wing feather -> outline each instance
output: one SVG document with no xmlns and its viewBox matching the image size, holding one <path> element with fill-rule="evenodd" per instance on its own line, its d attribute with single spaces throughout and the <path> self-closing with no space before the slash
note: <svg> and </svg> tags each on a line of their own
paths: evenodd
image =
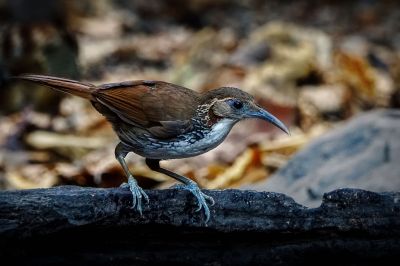
<svg viewBox="0 0 400 266">
<path fill-rule="evenodd" d="M 127 82 L 107 84 L 100 86 L 93 94 L 97 101 L 107 107 L 121 119 L 125 122 L 145 129 L 155 136 L 161 138 L 172 138 L 191 129 L 191 118 L 193 117 L 196 107 L 199 103 L 199 95 L 195 92 L 183 87 L 168 83 L 159 81 L 134 81 Z"/>
</svg>

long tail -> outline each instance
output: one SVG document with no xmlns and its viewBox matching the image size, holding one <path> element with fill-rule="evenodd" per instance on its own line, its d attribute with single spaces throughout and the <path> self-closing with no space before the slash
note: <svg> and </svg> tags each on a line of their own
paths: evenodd
<svg viewBox="0 0 400 266">
<path fill-rule="evenodd" d="M 52 88 L 56 90 L 60 91 L 74 95 L 91 100 L 93 99 L 92 94 L 93 90 L 96 88 L 94 85 L 87 83 L 83 83 L 73 80 L 72 80 L 50 76 L 40 75 L 28 74 L 15 77 L 16 79 L 20 79 L 29 81 L 45 86 Z"/>
</svg>

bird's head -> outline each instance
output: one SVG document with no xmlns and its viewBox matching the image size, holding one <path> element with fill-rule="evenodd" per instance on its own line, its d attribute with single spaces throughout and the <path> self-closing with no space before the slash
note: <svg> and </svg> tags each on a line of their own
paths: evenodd
<svg viewBox="0 0 400 266">
<path fill-rule="evenodd" d="M 274 125 L 289 135 L 289 129 L 278 119 L 267 111 L 261 107 L 254 101 L 254 97 L 247 93 L 239 89 L 231 87 L 223 87 L 208 92 L 205 96 L 204 101 L 207 101 L 211 103 L 210 110 L 214 115 L 220 118 L 232 120 L 233 122 L 237 122 L 243 119 L 250 118 L 257 118 L 262 119 Z"/>
</svg>

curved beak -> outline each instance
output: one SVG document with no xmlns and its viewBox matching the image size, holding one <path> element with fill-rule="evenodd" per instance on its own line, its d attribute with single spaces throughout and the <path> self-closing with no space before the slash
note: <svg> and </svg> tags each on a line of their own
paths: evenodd
<svg viewBox="0 0 400 266">
<path fill-rule="evenodd" d="M 290 135 L 290 133 L 289 129 L 285 126 L 283 122 L 282 122 L 277 118 L 262 108 L 256 105 L 252 111 L 248 112 L 247 116 L 250 118 L 257 118 L 262 119 L 274 125 L 283 131 L 287 134 Z"/>
</svg>

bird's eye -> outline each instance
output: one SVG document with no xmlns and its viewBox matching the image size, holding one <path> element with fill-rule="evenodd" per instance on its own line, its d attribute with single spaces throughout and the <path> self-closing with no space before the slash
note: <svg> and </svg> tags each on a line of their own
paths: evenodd
<svg viewBox="0 0 400 266">
<path fill-rule="evenodd" d="M 243 107 L 243 103 L 241 101 L 234 99 L 230 99 L 229 102 L 230 105 L 236 109 L 241 109 Z"/>
</svg>

